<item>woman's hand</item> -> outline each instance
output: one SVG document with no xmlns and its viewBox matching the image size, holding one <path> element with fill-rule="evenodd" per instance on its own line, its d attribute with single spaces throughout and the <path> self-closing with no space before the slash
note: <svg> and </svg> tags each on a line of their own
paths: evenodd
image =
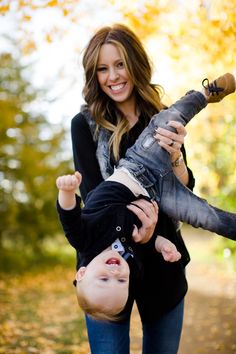
<svg viewBox="0 0 236 354">
<path fill-rule="evenodd" d="M 154 136 L 158 141 L 159 145 L 165 149 L 170 155 L 171 161 L 173 167 L 173 171 L 175 175 L 184 185 L 188 185 L 189 177 L 188 170 L 182 157 L 181 149 L 183 142 L 184 144 L 184 139 L 187 133 L 185 128 L 180 122 L 170 121 L 168 125 L 176 129 L 176 132 L 172 132 L 166 129 L 160 128 L 156 129 L 156 133 Z"/>
<path fill-rule="evenodd" d="M 153 136 L 158 140 L 159 145 L 165 149 L 170 155 L 172 163 L 173 162 L 180 157 L 181 153 L 181 148 L 184 142 L 184 139 L 187 134 L 185 127 L 179 122 L 173 121 L 169 121 L 168 125 L 176 129 L 176 133 L 159 127 L 156 131 L 156 135 Z"/>
<path fill-rule="evenodd" d="M 142 224 L 142 226 L 138 229 L 136 225 L 134 225 L 134 227 L 132 235 L 134 241 L 136 242 L 140 242 L 141 244 L 146 243 L 149 241 L 153 234 L 158 220 L 158 213 L 159 209 L 157 203 L 154 201 L 150 202 L 144 199 L 140 199 L 133 202 L 129 205 L 127 205 L 127 208 L 131 211 L 138 217 Z"/>
</svg>

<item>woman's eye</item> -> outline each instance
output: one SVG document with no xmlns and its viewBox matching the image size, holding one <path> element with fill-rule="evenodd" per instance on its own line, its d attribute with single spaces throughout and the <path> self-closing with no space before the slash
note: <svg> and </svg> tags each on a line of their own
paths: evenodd
<svg viewBox="0 0 236 354">
<path fill-rule="evenodd" d="M 123 68 L 124 67 L 124 63 L 123 62 L 119 62 L 117 65 L 118 68 Z"/>
<path fill-rule="evenodd" d="M 97 71 L 102 72 L 102 71 L 106 71 L 106 68 L 104 67 L 99 67 L 98 66 Z"/>
</svg>

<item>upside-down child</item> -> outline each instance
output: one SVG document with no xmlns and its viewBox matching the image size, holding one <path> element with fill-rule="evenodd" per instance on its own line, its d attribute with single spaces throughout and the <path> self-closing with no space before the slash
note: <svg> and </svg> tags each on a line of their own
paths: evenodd
<svg viewBox="0 0 236 354">
<path fill-rule="evenodd" d="M 59 193 L 57 206 L 61 222 L 70 244 L 79 251 L 80 256 L 76 278 L 77 282 L 77 292 L 79 303 L 85 312 L 94 316 L 112 319 L 121 312 L 127 302 L 129 285 L 129 267 L 126 260 L 135 260 L 135 252 L 136 244 L 132 237 L 134 225 L 139 225 L 138 217 L 132 212 L 132 205 L 127 207 L 134 199 L 146 198 L 153 201 L 157 212 L 157 201 L 159 209 L 173 218 L 210 231 L 214 232 L 234 240 L 236 239 L 236 215 L 211 206 L 204 200 L 193 194 L 190 190 L 180 183 L 178 179 L 173 173 L 168 153 L 157 144 L 154 137 L 156 129 L 160 127 L 171 128 L 166 124 L 170 121 L 178 121 L 185 125 L 202 109 L 210 102 L 219 102 L 227 95 L 235 91 L 235 77 L 230 74 L 225 74 L 206 87 L 201 91 L 191 91 L 170 107 L 153 116 L 149 124 L 132 147 L 127 150 L 125 158 L 120 160 L 113 174 L 90 193 L 85 201 L 84 208 L 80 207 L 81 200 L 75 192 L 82 180 L 79 171 L 72 175 L 58 177 L 57 182 Z M 180 254 L 173 243 L 161 236 L 156 236 L 150 240 L 145 240 L 168 261 L 176 261 L 180 260 Z M 121 252 L 121 256 L 117 250 Z"/>
</svg>

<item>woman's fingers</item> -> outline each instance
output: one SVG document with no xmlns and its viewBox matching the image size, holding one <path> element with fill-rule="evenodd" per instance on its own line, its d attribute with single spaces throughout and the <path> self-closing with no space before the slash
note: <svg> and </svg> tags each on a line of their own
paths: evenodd
<svg viewBox="0 0 236 354">
<path fill-rule="evenodd" d="M 182 145 L 183 145 L 185 136 L 186 136 L 187 132 L 185 128 L 180 122 L 170 121 L 168 125 L 174 128 L 175 128 L 176 132 L 173 132 L 163 128 L 157 128 L 156 133 L 154 136 L 158 141 L 159 145 L 165 149 L 170 155 L 176 156 L 180 154 Z"/>
<path fill-rule="evenodd" d="M 154 201 L 148 201 L 145 199 L 139 199 L 137 200 L 132 202 L 131 205 L 135 205 L 141 209 L 147 216 L 151 215 L 155 215 L 157 214 L 159 209 L 157 203 Z"/>
<path fill-rule="evenodd" d="M 153 201 L 151 202 L 148 201 L 144 199 L 140 199 L 135 201 L 128 205 L 127 204 L 127 208 L 131 211 L 138 217 L 142 224 L 140 228 L 138 228 L 135 224 L 132 235 L 135 242 L 145 243 L 149 241 L 153 234 L 155 229 L 158 218 L 158 207 L 157 203 Z"/>
</svg>

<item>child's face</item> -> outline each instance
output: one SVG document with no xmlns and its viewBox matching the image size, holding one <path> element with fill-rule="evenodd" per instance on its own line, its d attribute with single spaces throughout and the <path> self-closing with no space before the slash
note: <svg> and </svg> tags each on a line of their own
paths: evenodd
<svg viewBox="0 0 236 354">
<path fill-rule="evenodd" d="M 97 256 L 89 263 L 87 267 L 81 267 L 77 274 L 77 279 L 79 282 L 78 286 L 82 286 L 87 299 L 92 306 L 92 304 L 112 313 L 118 313 L 125 305 L 128 299 L 129 277 L 130 270 L 127 262 L 122 258 L 118 252 L 110 250 L 105 250 Z"/>
</svg>

